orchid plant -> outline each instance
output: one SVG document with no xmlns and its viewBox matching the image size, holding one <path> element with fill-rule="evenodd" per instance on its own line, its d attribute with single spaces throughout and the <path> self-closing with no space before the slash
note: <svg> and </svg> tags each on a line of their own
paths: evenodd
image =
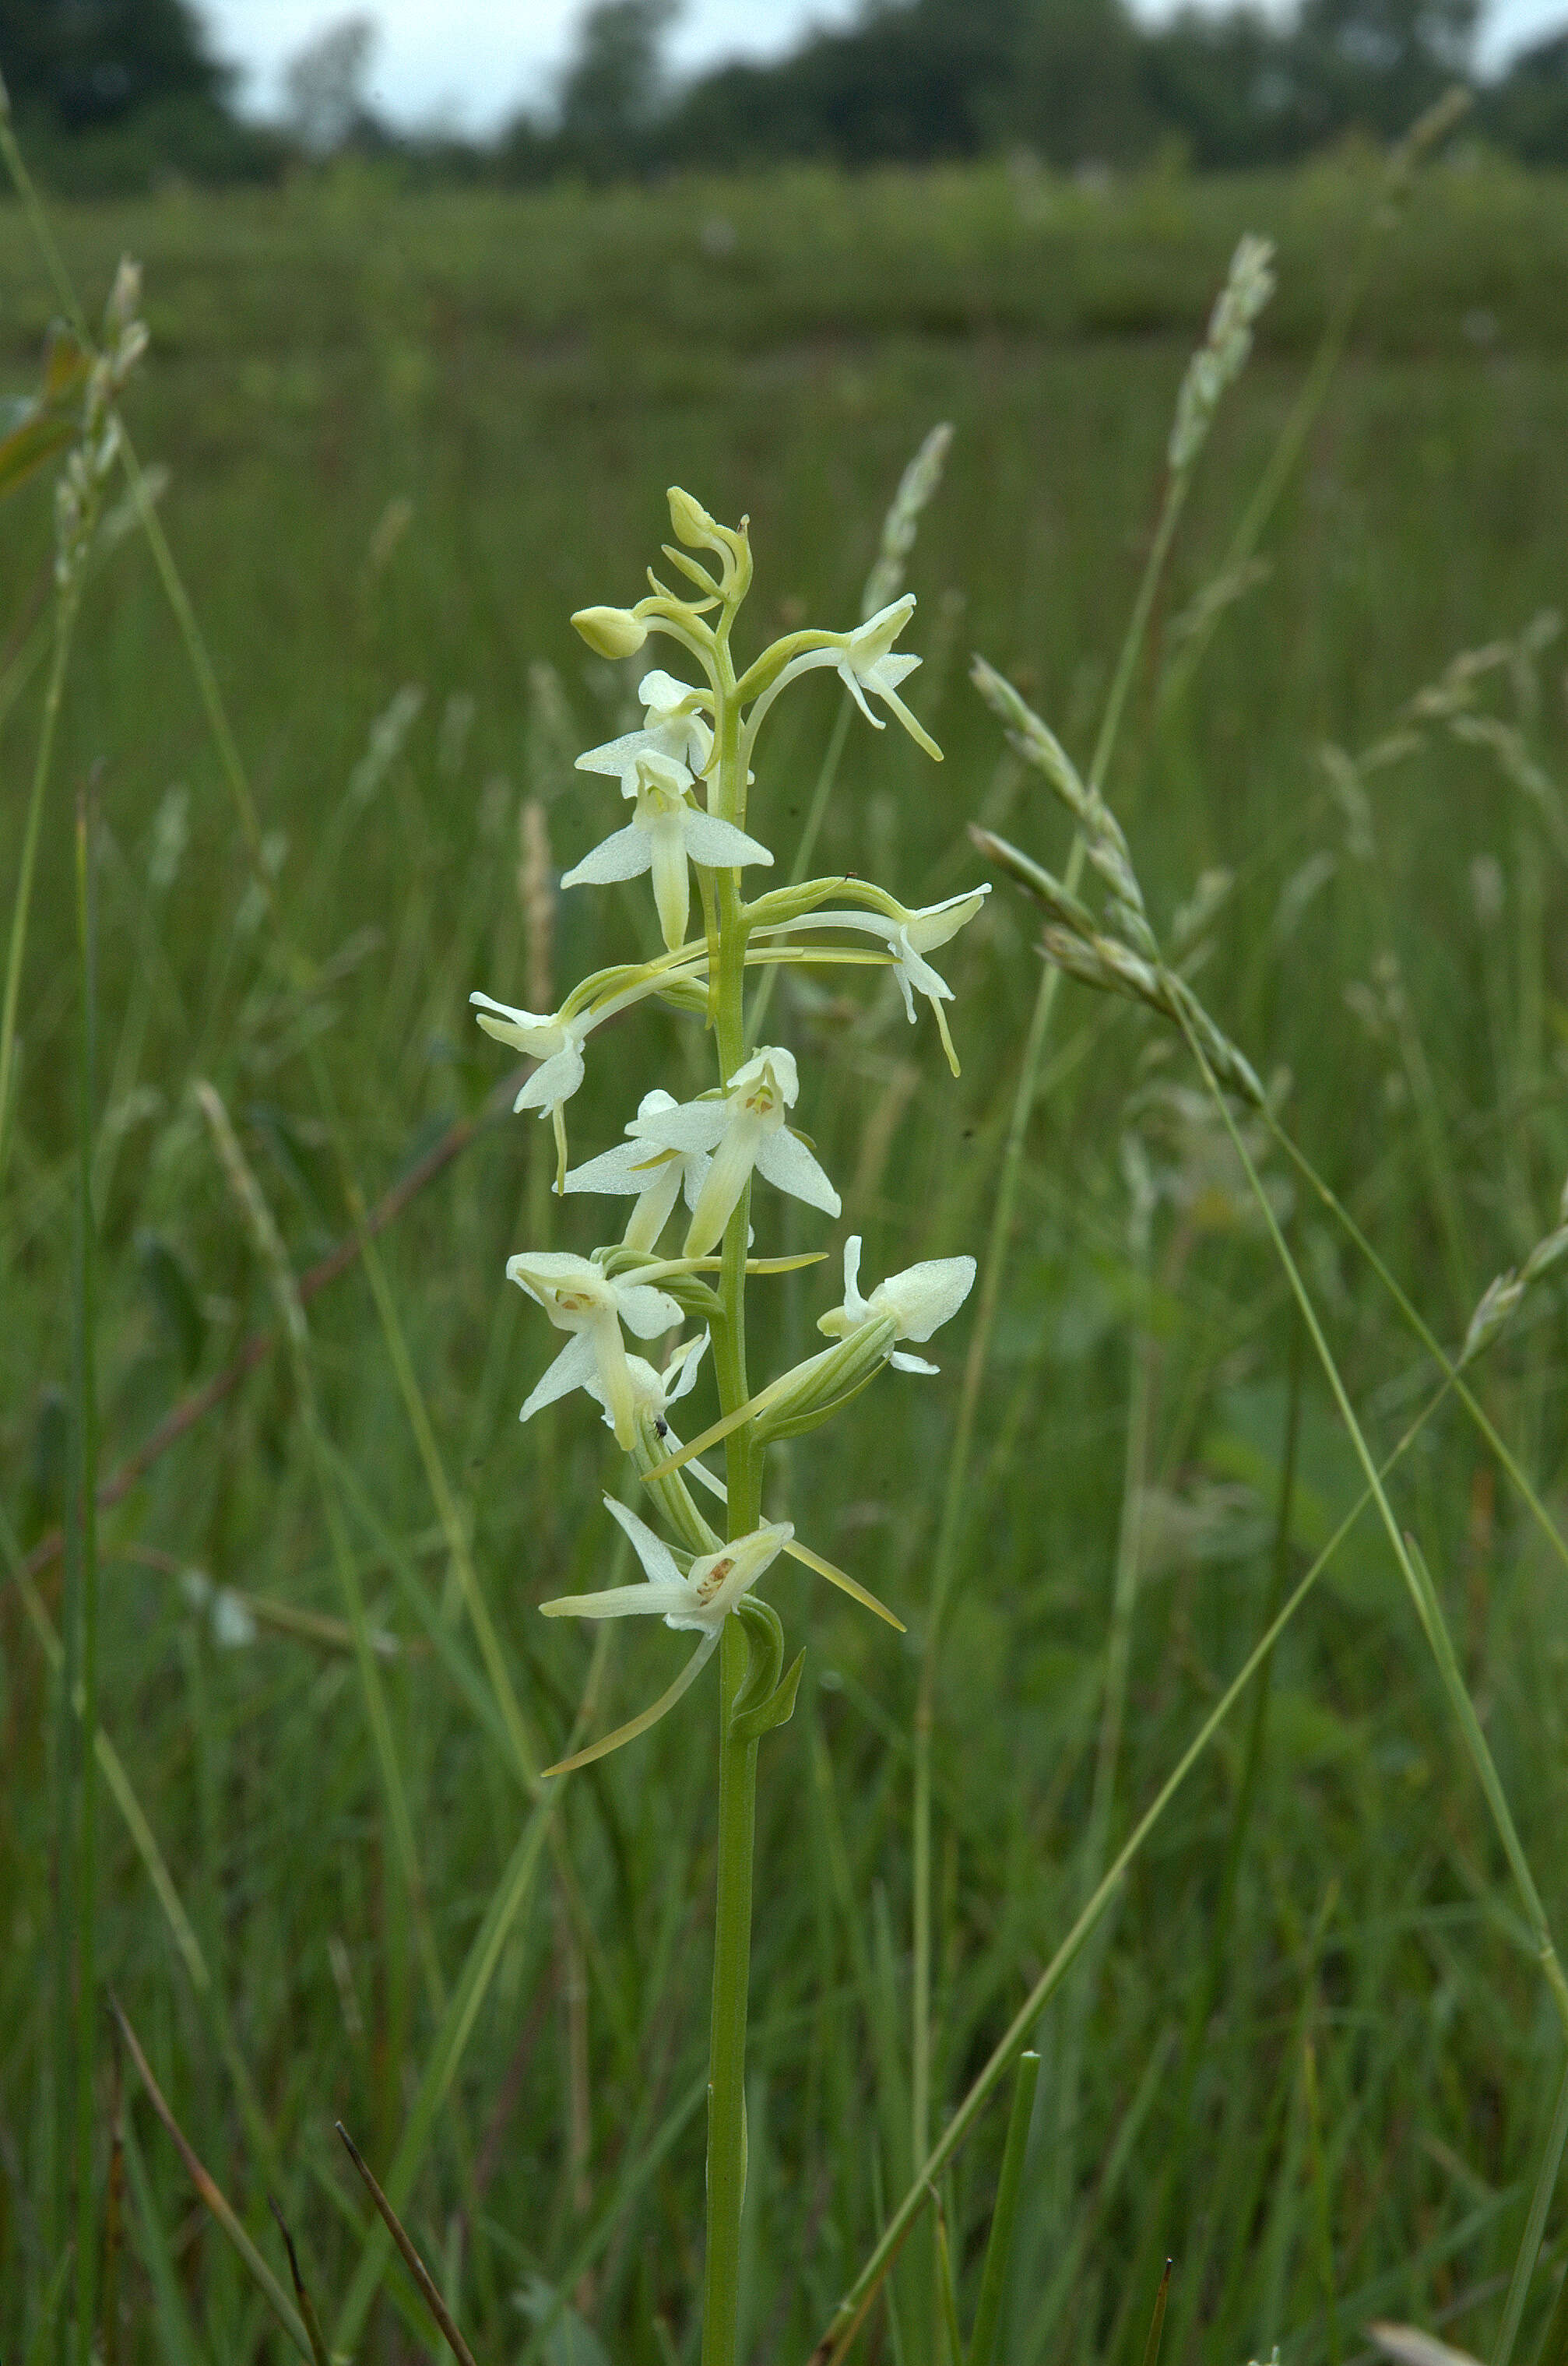
<svg viewBox="0 0 1568 2366">
<path fill-rule="evenodd" d="M 695 596 L 680 596 L 649 572 L 650 593 L 629 608 L 591 607 L 571 620 L 596 655 L 625 660 L 657 635 L 674 644 L 700 679 L 691 683 L 656 669 L 641 680 L 642 727 L 580 756 L 578 768 L 616 783 L 634 814 L 564 876 L 566 889 L 649 875 L 665 951 L 655 959 L 604 968 L 581 981 L 556 1012 L 536 1013 L 473 994 L 479 1026 L 537 1063 L 515 1101 L 554 1128 L 557 1190 L 631 1199 L 625 1232 L 589 1256 L 524 1250 L 506 1271 L 566 1339 L 523 1405 L 522 1419 L 581 1388 L 597 1402 L 667 1534 L 608 1495 L 604 1505 L 632 1543 L 645 1579 L 542 1604 L 545 1616 L 598 1620 L 649 1615 L 700 1639 L 673 1684 L 641 1714 L 548 1771 L 563 1774 L 633 1741 L 681 1702 L 716 1652 L 719 1659 L 718 1839 L 703 2334 L 704 2366 L 734 2366 L 745 2162 L 744 2093 L 756 1764 L 760 1739 L 792 1714 L 805 1653 L 785 1671 L 782 1622 L 756 1589 L 783 1553 L 793 1556 L 897 1627 L 891 1612 L 763 1509 L 768 1445 L 818 1425 L 889 1367 L 922 1375 L 938 1368 L 898 1346 L 923 1343 L 964 1303 L 976 1270 L 968 1256 L 920 1262 L 862 1294 L 860 1237 L 845 1242 L 843 1299 L 818 1322 L 830 1345 L 752 1392 L 745 1341 L 748 1280 L 820 1260 L 752 1256 L 752 1198 L 759 1180 L 834 1220 L 840 1196 L 794 1121 L 804 1082 L 789 1048 L 749 1041 L 746 981 L 788 964 L 860 964 L 893 973 L 911 1022 L 918 995 L 929 1003 L 953 1073 L 958 1068 L 944 1008 L 953 992 L 929 958 L 980 911 L 986 886 L 921 911 L 860 877 L 818 877 L 743 896 L 742 872 L 774 861 L 745 827 L 760 728 L 778 695 L 807 672 L 832 668 L 874 728 L 884 706 L 933 760 L 942 753 L 898 694 L 919 659 L 895 650 L 916 603 L 905 593 L 848 632 L 795 631 L 739 670 L 731 637 L 752 577 L 747 523 L 729 530 L 678 488 L 668 495 L 675 541 L 664 553 Z M 570 1167 L 564 1110 L 584 1078 L 588 1039 L 611 1017 L 654 998 L 703 1020 L 714 1038 L 716 1084 L 685 1102 L 657 1087 L 643 1094 L 619 1144 Z M 720 1418 L 685 1447 L 673 1436 L 668 1409 L 693 1387 L 710 1342 Z M 688 1323 L 701 1327 L 659 1358 L 629 1352 L 626 1342 L 668 1339 Z M 664 1237 L 682 1203 L 687 1222 L 678 1245 Z M 724 1477 L 699 1458 L 723 1441 Z"/>
</svg>

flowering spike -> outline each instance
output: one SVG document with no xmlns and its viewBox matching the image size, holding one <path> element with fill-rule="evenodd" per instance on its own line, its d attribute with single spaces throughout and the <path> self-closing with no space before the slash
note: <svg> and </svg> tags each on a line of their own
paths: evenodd
<svg viewBox="0 0 1568 2366">
<path fill-rule="evenodd" d="M 836 1218 L 842 1203 L 808 1139 L 791 1125 L 801 1083 L 792 1051 L 776 1043 L 747 1051 L 743 992 L 750 965 L 857 962 L 892 969 L 909 1020 L 917 995 L 931 1004 L 945 1053 L 956 1073 L 945 1005 L 953 997 L 931 957 L 979 912 L 988 886 L 914 910 L 870 880 L 851 876 L 806 882 L 744 904 L 738 874 L 748 865 L 772 865 L 773 853 L 741 828 L 759 729 L 773 701 L 791 680 L 830 668 L 874 728 L 890 713 L 931 757 L 942 751 L 903 701 L 903 686 L 920 660 L 896 647 L 916 604 L 898 580 L 919 510 L 936 484 L 949 433 L 940 429 L 926 444 L 901 486 L 884 539 L 873 611 L 852 630 L 784 635 L 739 676 L 729 657 L 730 631 L 752 575 L 748 521 L 731 530 L 679 487 L 671 489 L 667 565 L 696 596 L 682 597 L 649 569 L 649 594 L 630 607 L 589 606 L 572 623 L 590 648 L 613 659 L 633 657 L 657 633 L 687 653 L 696 681 L 651 668 L 639 683 L 642 718 L 576 759 L 579 770 L 614 782 L 630 811 L 561 880 L 565 887 L 649 878 L 666 950 L 652 959 L 608 966 L 581 980 L 554 1011 L 517 1008 L 476 993 L 476 1016 L 486 1031 L 535 1063 L 517 1098 L 551 1121 L 559 1192 L 602 1193 L 631 1203 L 622 1239 L 590 1256 L 526 1250 L 510 1258 L 506 1272 L 565 1336 L 522 1407 L 523 1419 L 581 1388 L 596 1402 L 666 1524 L 675 1549 L 620 1503 L 606 1499 L 642 1563 L 642 1581 L 550 1600 L 544 1615 L 594 1620 L 650 1616 L 697 1637 L 696 1650 L 667 1691 L 629 1722 L 557 1764 L 554 1774 L 594 1762 L 650 1729 L 694 1684 L 732 1613 L 776 1641 L 769 1695 L 726 1732 L 750 1744 L 786 1712 L 801 1661 L 779 1682 L 784 1645 L 775 1615 L 752 1594 L 780 1552 L 788 1553 L 887 1620 L 900 1623 L 854 1580 L 802 1544 L 787 1524 L 760 1522 L 721 1543 L 690 1492 L 682 1468 L 727 1508 L 727 1518 L 759 1521 L 753 1492 L 749 1514 L 697 1457 L 739 1430 L 759 1480 L 768 1444 L 824 1421 L 892 1363 L 901 1369 L 931 1370 L 898 1343 L 923 1340 L 959 1307 L 975 1278 L 973 1260 L 948 1259 L 892 1275 L 867 1297 L 859 1290 L 859 1237 L 846 1248 L 844 1302 L 821 1319 L 830 1343 L 749 1396 L 737 1384 L 734 1349 L 744 1353 L 744 1291 L 749 1277 L 792 1270 L 815 1256 L 759 1259 L 739 1235 L 753 1176 Z M 652 997 L 703 1017 L 718 1042 L 719 1083 L 678 1102 L 668 1091 L 644 1092 L 622 1142 L 568 1166 L 565 1103 L 581 1088 L 587 1036 Z M 669 1416 L 692 1391 L 709 1344 L 707 1326 L 662 1358 L 634 1351 L 688 1319 L 710 1327 L 726 1352 L 718 1362 L 719 1418 L 683 1447 Z M 1113 893 L 1128 900 L 1107 825 L 1091 849 Z M 691 1211 L 679 1255 L 660 1249 L 680 1201 Z M 694 863 L 703 896 L 701 929 L 689 941 Z M 833 931 L 858 930 L 874 949 L 832 942 Z"/>
</svg>

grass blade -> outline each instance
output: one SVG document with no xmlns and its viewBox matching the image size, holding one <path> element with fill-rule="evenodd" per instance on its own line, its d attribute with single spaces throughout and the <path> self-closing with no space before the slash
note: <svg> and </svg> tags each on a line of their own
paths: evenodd
<svg viewBox="0 0 1568 2366">
<path fill-rule="evenodd" d="M 1531 2279 L 1540 2252 L 1547 2214 L 1556 2183 L 1568 2130 L 1568 2068 L 1565 2065 L 1519 2250 L 1510 2283 L 1493 2358 L 1493 2366 L 1509 2366 Z"/>
<path fill-rule="evenodd" d="M 316 2366 L 311 2347 L 302 2321 L 275 2274 L 183 2133 L 159 2087 L 126 2013 L 111 1989 L 109 2002 L 124 2043 L 156 2113 L 173 2141 L 203 2203 L 222 2229 L 254 2281 L 308 2366 Z"/>
<path fill-rule="evenodd" d="M 316 2310 L 303 2281 L 292 2236 L 276 2198 L 268 2194 L 268 2205 L 286 2247 L 297 2304 L 310 2342 L 314 2366 L 332 2366 Z"/>
<path fill-rule="evenodd" d="M 472 2355 L 417 2250 L 342 2121 L 335 2121 L 334 2127 L 429 2310 L 432 2317 L 461 2366 L 476 2366 Z M 320 2366 L 327 2366 L 323 2356 Z"/>
<path fill-rule="evenodd" d="M 1008 2130 L 982 2274 L 979 2300 L 967 2358 L 967 2366 L 991 2366 L 1010 2260 L 1041 2058 L 1037 2053 L 1027 2049 L 1020 2057 Z"/>
<path fill-rule="evenodd" d="M 1168 2259 L 1162 2275 L 1145 2349 L 1143 2366 L 1157 2366 L 1172 2272 L 1173 2263 Z"/>
</svg>

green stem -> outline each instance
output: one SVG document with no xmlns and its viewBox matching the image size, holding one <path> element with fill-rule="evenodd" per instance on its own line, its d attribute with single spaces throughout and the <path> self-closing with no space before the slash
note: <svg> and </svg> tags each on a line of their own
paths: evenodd
<svg viewBox="0 0 1568 2366">
<path fill-rule="evenodd" d="M 58 723 L 79 603 L 78 587 L 74 580 L 62 589 L 58 604 L 51 670 L 46 691 L 15 895 L 3 1003 L 0 1007 L 0 1179 L 2 1183 L 9 1143 L 15 1046 L 21 977 L 44 800 L 51 770 Z"/>
<path fill-rule="evenodd" d="M 91 839 L 86 799 L 80 797 L 75 820 L 75 896 L 79 992 L 76 1232 L 73 1321 L 76 1441 L 74 1483 L 78 1571 L 81 1696 L 75 1726 L 77 1814 L 74 2109 L 76 2342 L 80 2366 L 91 2366 L 95 2311 L 96 2242 L 93 2171 L 97 2005 L 95 1962 L 96 1786 L 93 1772 L 97 1727 L 97 1565 L 96 1540 L 97 1430 L 96 1357 L 96 1240 L 92 1187 L 95 1095 L 95 958 Z"/>
<path fill-rule="evenodd" d="M 1120 727 L 1123 706 L 1142 648 L 1158 585 L 1184 503 L 1190 480 L 1190 471 L 1184 470 L 1168 478 L 1164 502 L 1114 675 L 1091 762 L 1088 786 L 1091 793 L 1102 790 Z"/>
<path fill-rule="evenodd" d="M 717 1843 L 709 2082 L 702 2366 L 735 2366 L 738 2355 L 742 2214 L 746 2176 L 745 2073 L 750 1953 L 757 1743 L 736 1739 L 731 1730 L 732 1709 L 747 1675 L 750 1645 L 740 1619 L 726 1620 L 720 1648 Z M 750 1192 L 743 1192 L 726 1229 L 718 1291 L 724 1313 L 714 1327 L 714 1353 L 721 1411 L 728 1415 L 746 1403 L 745 1277 Z M 744 1059 L 745 931 L 735 874 L 716 874 L 719 960 L 714 976 L 714 1022 L 720 1083 L 724 1084 Z M 717 648 L 718 810 L 728 817 L 740 811 L 739 715 L 726 634 Z M 728 1538 L 745 1535 L 761 1520 L 761 1461 L 747 1422 L 726 1440 Z"/>
<path fill-rule="evenodd" d="M 735 2366 L 738 2351 L 741 2225 L 746 2174 L 745 2071 L 752 1894 L 757 1744 L 734 1741 L 728 1732 L 731 1707 L 747 1673 L 748 1645 L 741 1621 L 732 1617 L 725 1623 L 721 1647 L 718 1843 L 710 2059 L 707 2169 L 707 2229 L 702 2355 L 703 2366 Z"/>
</svg>

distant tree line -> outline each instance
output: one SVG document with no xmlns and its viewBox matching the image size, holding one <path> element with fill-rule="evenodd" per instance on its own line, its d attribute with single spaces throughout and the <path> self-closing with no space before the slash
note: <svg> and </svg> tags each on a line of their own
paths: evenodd
<svg viewBox="0 0 1568 2366">
<path fill-rule="evenodd" d="M 707 166 L 726 169 L 810 158 L 852 169 L 1023 151 L 1055 168 L 1134 166 L 1166 152 L 1204 170 L 1286 164 L 1351 132 L 1394 138 L 1456 78 L 1473 82 L 1479 0 L 1301 0 L 1288 19 L 1243 0 L 1216 10 L 1188 6 L 1158 27 L 1138 22 L 1124 0 L 865 0 L 847 28 L 815 31 L 773 62 L 729 63 L 682 84 L 667 72 L 664 48 L 681 0 L 596 0 L 581 19 L 576 50 L 548 111 L 520 114 L 494 142 L 394 134 L 366 96 L 374 22 L 355 16 L 331 27 L 295 61 L 286 78 L 289 121 L 272 130 L 242 121 L 190 0 L 0 0 L 0 63 L 16 115 L 53 177 L 71 185 L 143 186 L 165 174 L 203 181 L 273 177 L 348 150 L 378 154 L 412 177 L 536 183 L 570 175 L 597 181 Z M 1531 163 L 1568 165 L 1568 28 L 1520 53 L 1502 76 L 1477 85 L 1477 125 L 1484 137 Z"/>
<path fill-rule="evenodd" d="M 778 61 L 728 64 L 678 88 L 660 71 L 661 46 L 678 0 L 602 0 L 588 10 L 553 119 L 522 117 L 502 141 L 501 163 L 518 176 L 550 175 L 565 166 L 593 176 L 694 165 L 817 158 L 851 167 L 962 158 L 1021 148 L 1055 167 L 1134 164 L 1175 148 L 1201 170 L 1283 164 L 1358 130 L 1385 141 L 1397 136 L 1456 79 L 1473 83 L 1479 0 L 1301 0 L 1290 19 L 1244 1 L 1217 10 L 1189 6 L 1157 27 L 1139 22 L 1123 0 L 866 0 L 848 29 L 816 31 Z M 1502 78 L 1476 87 L 1483 133 L 1533 162 L 1568 163 L 1568 29 L 1517 56 Z"/>
</svg>

